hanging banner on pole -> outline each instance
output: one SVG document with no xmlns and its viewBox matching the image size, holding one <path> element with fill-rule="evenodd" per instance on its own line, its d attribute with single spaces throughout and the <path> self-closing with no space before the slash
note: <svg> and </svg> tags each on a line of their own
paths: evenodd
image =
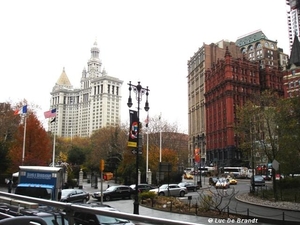
<svg viewBox="0 0 300 225">
<path fill-rule="evenodd" d="M 128 143 L 128 147 L 132 147 L 136 148 L 137 147 L 138 135 L 138 122 L 139 122 L 138 118 L 137 111 L 131 110 L 129 110 L 130 121 L 129 136 Z"/>
<path fill-rule="evenodd" d="M 195 163 L 199 163 L 201 160 L 200 154 L 200 150 L 201 149 L 197 148 L 195 150 L 194 160 L 195 158 Z"/>
</svg>

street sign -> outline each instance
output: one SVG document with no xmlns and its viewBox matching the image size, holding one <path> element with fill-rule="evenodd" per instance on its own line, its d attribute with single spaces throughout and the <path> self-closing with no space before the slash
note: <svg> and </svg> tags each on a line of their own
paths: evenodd
<svg viewBox="0 0 300 225">
<path fill-rule="evenodd" d="M 171 172 L 171 167 L 173 166 L 169 163 L 165 162 L 160 162 L 159 165 L 159 171 L 162 172 Z"/>
<path fill-rule="evenodd" d="M 274 159 L 272 163 L 272 167 L 277 171 L 279 170 L 279 162 L 278 161 Z"/>
<path fill-rule="evenodd" d="M 164 172 L 159 172 L 161 173 L 157 172 L 156 175 L 156 180 L 160 181 L 163 180 L 164 180 Z"/>
<path fill-rule="evenodd" d="M 136 148 L 135 150 L 134 148 L 132 151 L 132 154 L 136 154 L 137 152 Z M 139 151 L 140 156 L 142 153 L 142 151 Z"/>
</svg>

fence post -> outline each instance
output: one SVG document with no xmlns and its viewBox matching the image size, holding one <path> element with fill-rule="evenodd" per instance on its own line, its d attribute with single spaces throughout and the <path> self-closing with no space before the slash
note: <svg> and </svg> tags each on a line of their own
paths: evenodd
<svg viewBox="0 0 300 225">
<path fill-rule="evenodd" d="M 247 208 L 247 217 L 249 220 L 249 208 Z"/>
<path fill-rule="evenodd" d="M 192 197 L 192 196 L 188 196 L 189 208 L 189 212 L 190 210 L 191 203 Z"/>
<path fill-rule="evenodd" d="M 283 224 L 285 224 L 285 212 L 283 212 L 282 216 Z"/>
</svg>

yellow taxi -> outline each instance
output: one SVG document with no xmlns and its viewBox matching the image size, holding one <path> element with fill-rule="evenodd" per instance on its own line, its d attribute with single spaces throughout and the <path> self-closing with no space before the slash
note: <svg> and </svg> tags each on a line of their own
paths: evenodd
<svg viewBox="0 0 300 225">
<path fill-rule="evenodd" d="M 237 180 L 233 178 L 228 178 L 230 185 L 237 185 Z"/>
<path fill-rule="evenodd" d="M 193 179 L 193 175 L 186 173 L 184 175 L 184 179 Z"/>
</svg>

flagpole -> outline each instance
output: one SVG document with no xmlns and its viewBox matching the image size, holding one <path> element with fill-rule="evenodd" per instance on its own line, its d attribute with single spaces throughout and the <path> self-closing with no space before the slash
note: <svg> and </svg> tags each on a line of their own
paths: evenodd
<svg viewBox="0 0 300 225">
<path fill-rule="evenodd" d="M 162 135 L 161 120 L 161 112 L 159 117 L 160 125 L 160 141 L 159 156 L 159 174 L 158 181 L 160 185 L 161 174 L 161 170 L 162 154 Z"/>
<path fill-rule="evenodd" d="M 55 167 L 55 148 L 56 136 L 54 133 L 53 144 L 53 150 L 52 163 L 53 161 L 52 166 Z"/>
<path fill-rule="evenodd" d="M 52 128 L 51 123 L 55 122 L 54 130 L 53 135 L 54 133 L 53 142 L 53 151 L 52 162 L 52 166 L 55 167 L 55 153 L 56 137 L 56 133 L 55 135 L 56 127 L 56 108 L 53 109 L 49 111 L 44 112 L 44 115 L 46 119 L 49 118 L 53 118 L 53 117 L 55 118 L 51 120 L 49 124 L 49 120 L 48 123 L 48 127 L 50 124 L 51 129 L 52 132 Z M 49 130 L 49 127 L 48 128 Z"/>
<path fill-rule="evenodd" d="M 22 165 L 24 165 L 25 151 L 25 147 L 26 139 L 25 141 L 26 137 L 26 130 L 27 118 L 25 114 L 24 117 L 24 129 L 23 140 L 23 144 L 22 159 Z"/>
<path fill-rule="evenodd" d="M 160 150 L 159 161 L 161 164 L 162 158 L 162 135 L 161 120 L 161 112 L 159 117 L 160 123 Z"/>
<path fill-rule="evenodd" d="M 56 144 L 56 117 L 53 117 L 55 118 L 51 121 L 55 123 L 54 128 L 54 130 L 53 135 L 54 133 L 53 142 L 53 151 L 52 162 L 52 166 L 55 167 L 55 158 Z"/>
</svg>

